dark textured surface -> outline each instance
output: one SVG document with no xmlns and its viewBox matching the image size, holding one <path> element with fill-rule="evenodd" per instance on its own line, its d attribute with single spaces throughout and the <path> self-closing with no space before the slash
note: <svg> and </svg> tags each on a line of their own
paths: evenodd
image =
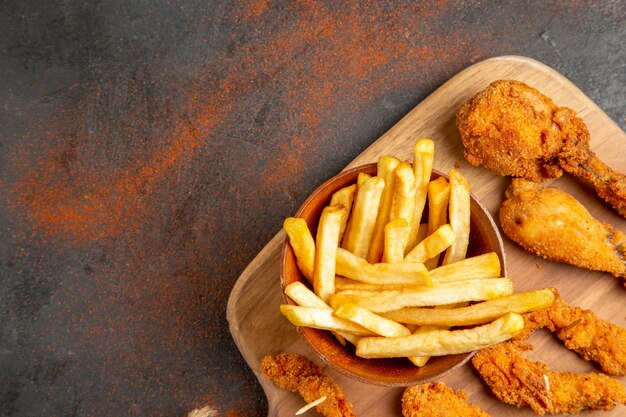
<svg viewBox="0 0 626 417">
<path fill-rule="evenodd" d="M 229 293 L 238 275 L 316 185 L 338 171 L 434 89 L 464 67 L 488 57 L 506 54 L 528 55 L 550 65 L 573 81 L 624 128 L 626 12 L 623 2 L 436 2 L 420 5 L 391 2 L 351 4 L 276 1 L 236 2 L 93 2 L 27 1 L 2 3 L 0 15 L 0 127 L 0 318 L 0 416 L 101 416 L 122 415 L 181 416 L 197 406 L 210 405 L 222 416 L 265 416 L 265 397 L 230 338 L 224 314 Z"/>
</svg>

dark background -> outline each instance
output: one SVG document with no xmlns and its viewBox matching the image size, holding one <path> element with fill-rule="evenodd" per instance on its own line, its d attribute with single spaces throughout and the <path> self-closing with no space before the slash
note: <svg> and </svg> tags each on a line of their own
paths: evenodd
<svg viewBox="0 0 626 417">
<path fill-rule="evenodd" d="M 318 183 L 333 175 L 443 82 L 468 65 L 493 56 L 511 54 L 530 56 L 550 65 L 575 83 L 624 128 L 626 9 L 624 1 L 574 2 L 364 2 L 360 4 L 304 1 L 207 2 L 187 1 L 1 1 L 0 14 L 0 416 L 183 416 L 193 408 L 209 404 L 222 416 L 266 416 L 265 397 L 232 341 L 224 315 L 228 296 L 239 274 Z"/>
</svg>

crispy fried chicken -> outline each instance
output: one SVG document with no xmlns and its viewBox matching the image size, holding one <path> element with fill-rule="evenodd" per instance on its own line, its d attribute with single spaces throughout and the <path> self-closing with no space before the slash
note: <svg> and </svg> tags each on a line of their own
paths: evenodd
<svg viewBox="0 0 626 417">
<path fill-rule="evenodd" d="M 455 391 L 443 383 L 428 383 L 406 388 L 402 397 L 402 415 L 405 417 L 488 417 L 491 416 L 477 406 L 467 402 L 467 394 L 460 390 Z"/>
<path fill-rule="evenodd" d="M 525 341 L 537 329 L 546 328 L 562 340 L 567 348 L 577 352 L 585 359 L 597 362 L 605 372 L 622 376 L 626 374 L 626 330 L 598 318 L 593 312 L 569 305 L 557 297 L 556 301 L 551 307 L 526 314 L 524 330 L 511 340 L 479 351 L 472 359 L 473 365 L 497 397 L 504 402 L 518 407 L 529 406 L 538 414 L 566 414 L 579 412 L 585 409 L 592 410 L 609 410 L 620 404 L 626 404 L 626 389 L 620 381 L 599 373 L 578 374 L 570 372 L 552 372 L 546 364 L 524 358 L 524 352 L 531 350 L 532 346 Z"/>
<path fill-rule="evenodd" d="M 620 215 L 626 218 L 626 175 L 616 172 L 598 159 L 589 144 L 589 133 L 585 124 L 572 109 L 557 106 L 552 100 L 535 89 L 519 81 L 501 80 L 495 82 L 472 98 L 459 109 L 456 121 L 465 149 L 465 158 L 474 165 L 481 165 L 500 175 L 509 175 L 537 182 L 561 176 L 563 170 L 588 181 L 594 186 L 599 196 L 611 204 Z"/>
<path fill-rule="evenodd" d="M 293 392 L 298 392 L 304 399 L 308 403 L 316 400 L 323 396 L 327 399 L 315 407 L 318 412 L 327 417 L 355 417 L 352 406 L 346 399 L 341 389 L 324 370 L 301 355 L 292 353 L 273 356 L 265 356 L 261 362 L 261 368 L 264 374 L 278 386 Z"/>
<path fill-rule="evenodd" d="M 503 231 L 507 236 L 530 252 L 551 260 L 562 262 L 589 269 L 608 272 L 617 277 L 626 278 L 626 235 L 610 226 L 595 219 L 574 197 L 556 188 L 539 188 L 537 184 L 520 179 L 513 179 L 506 194 L 508 199 L 503 202 L 500 211 L 500 220 Z"/>
</svg>

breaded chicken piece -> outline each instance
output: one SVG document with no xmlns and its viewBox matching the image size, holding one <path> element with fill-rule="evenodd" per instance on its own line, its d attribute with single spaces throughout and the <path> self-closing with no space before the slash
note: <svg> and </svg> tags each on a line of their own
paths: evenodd
<svg viewBox="0 0 626 417">
<path fill-rule="evenodd" d="M 265 356 L 261 362 L 261 368 L 264 374 L 278 386 L 293 392 L 298 392 L 308 404 L 324 396 L 328 398 L 314 408 L 321 414 L 328 417 L 355 417 L 352 406 L 346 399 L 341 389 L 324 370 L 301 355 L 293 353 L 274 356 Z"/>
<path fill-rule="evenodd" d="M 619 404 L 626 404 L 626 390 L 620 381 L 599 373 L 578 374 L 569 372 L 552 372 L 544 363 L 528 360 L 522 356 L 524 352 L 532 349 L 531 345 L 519 340 L 512 340 L 478 351 L 472 360 L 473 365 L 498 399 L 504 402 L 518 407 L 529 406 L 539 415 L 550 414 L 566 414 L 575 413 L 585 410 L 610 410 Z"/>
<path fill-rule="evenodd" d="M 466 393 L 460 390 L 456 391 L 446 385 L 440 382 L 438 383 L 428 383 L 409 387 L 405 389 L 402 398 L 402 415 L 405 417 L 489 417 L 490 415 L 475 405 L 470 404 L 466 401 L 467 397 Z"/>
<path fill-rule="evenodd" d="M 600 160 L 590 148 L 590 135 L 585 124 L 572 109 L 557 106 L 552 100 L 535 89 L 519 81 L 502 80 L 496 81 L 473 97 L 461 107 L 456 117 L 456 123 L 464 146 L 466 159 L 475 166 L 481 165 L 500 175 L 519 177 L 536 182 L 561 176 L 563 170 L 592 183 L 600 197 L 611 204 L 621 216 L 626 217 L 626 175 L 615 171 Z"/>
<path fill-rule="evenodd" d="M 525 341 L 537 329 L 546 328 L 562 340 L 567 348 L 576 351 L 585 359 L 597 362 L 605 372 L 621 376 L 626 375 L 626 330 L 598 318 L 593 312 L 569 305 L 562 300 L 558 295 L 555 302 L 551 307 L 524 314 L 525 326 L 522 332 L 510 340 L 479 351 L 472 359 L 472 363 L 494 393 L 501 401 L 521 407 L 528 405 L 538 414 L 565 414 L 578 412 L 584 409 L 595 410 L 610 410 L 618 404 L 626 404 L 626 389 L 619 381 L 599 373 L 576 374 L 569 372 L 553 372 L 543 363 L 529 360 L 523 357 L 524 352 L 531 350 L 532 346 Z"/>
<path fill-rule="evenodd" d="M 516 81 L 495 81 L 491 85 L 474 96 L 460 108 L 455 119 L 465 150 L 465 158 L 474 165 L 481 165 L 499 175 L 520 177 L 535 181 L 541 181 L 562 176 L 562 170 L 558 164 L 558 154 L 563 142 L 561 132 L 552 119 L 552 114 L 557 107 L 552 100 L 526 84 Z"/>
<path fill-rule="evenodd" d="M 584 310 L 579 307 L 572 306 L 564 302 L 558 295 L 555 302 L 551 307 L 529 313 L 524 315 L 525 325 L 524 330 L 516 336 L 514 340 L 525 340 L 536 330 L 540 328 L 546 328 L 564 342 L 565 347 L 578 353 L 583 359 L 598 363 L 603 371 L 611 375 L 626 376 L 626 329 L 598 318 L 591 310 Z"/>
<path fill-rule="evenodd" d="M 506 193 L 507 199 L 502 204 L 499 215 L 502 229 L 508 237 L 530 252 L 550 260 L 567 263 L 583 268 L 608 272 L 617 277 L 626 278 L 626 236 L 620 231 L 607 224 L 602 223 L 593 217 L 582 204 L 569 194 L 555 188 L 541 188 L 535 183 L 519 179 L 513 179 Z"/>
</svg>

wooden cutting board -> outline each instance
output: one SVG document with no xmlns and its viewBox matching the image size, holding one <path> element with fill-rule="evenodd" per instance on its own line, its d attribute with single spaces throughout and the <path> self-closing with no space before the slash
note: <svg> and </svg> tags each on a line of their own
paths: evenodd
<svg viewBox="0 0 626 417">
<path fill-rule="evenodd" d="M 573 108 L 586 123 L 591 133 L 591 147 L 604 162 L 620 172 L 626 172 L 626 134 L 576 86 L 556 71 L 532 59 L 514 56 L 504 56 L 486 60 L 465 69 L 440 87 L 362 153 L 346 168 L 376 161 L 380 155 L 389 154 L 411 161 L 414 140 L 424 137 L 432 138 L 436 145 L 434 168 L 445 173 L 456 164 L 460 164 L 460 170 L 470 181 L 474 195 L 484 204 L 498 223 L 498 210 L 510 180 L 469 164 L 463 159 L 463 148 L 453 118 L 462 103 L 496 79 L 515 79 L 525 82 L 551 97 L 558 105 Z M 242 273 L 232 291 L 227 308 L 227 316 L 233 338 L 245 359 L 258 378 L 268 398 L 270 416 L 290 416 L 305 403 L 298 395 L 279 389 L 262 375 L 259 368 L 260 359 L 265 355 L 286 352 L 300 353 L 321 364 L 312 351 L 299 338 L 293 326 L 279 314 L 279 306 L 282 302 L 279 274 L 279 252 L 286 235 L 281 230 L 265 247 Z M 507 255 L 509 275 L 515 283 L 517 291 L 549 286 L 557 287 L 564 299 L 569 303 L 593 310 L 602 318 L 626 328 L 626 313 L 623 308 L 626 291 L 619 280 L 606 273 L 593 272 L 544 260 L 528 253 L 503 236 Z M 403 389 L 382 387 L 360 383 L 327 367 L 328 371 L 343 389 L 349 401 L 353 403 L 356 414 L 362 417 L 401 416 L 400 399 Z M 494 416 L 529 416 L 534 414 L 528 407 L 521 409 L 498 402 L 469 363 L 441 379 L 454 388 L 466 391 L 470 401 L 479 405 Z M 548 333 L 540 330 L 530 338 L 536 349 L 527 357 L 546 362 L 555 370 L 582 372 L 599 371 L 593 366 L 567 350 Z M 576 196 L 595 217 L 626 232 L 626 220 L 620 217 L 598 198 L 590 187 L 566 175 L 550 183 Z M 626 414 L 626 407 L 621 406 L 608 413 L 597 412 L 594 416 L 616 416 Z M 314 409 L 306 415 L 319 415 Z"/>
</svg>

